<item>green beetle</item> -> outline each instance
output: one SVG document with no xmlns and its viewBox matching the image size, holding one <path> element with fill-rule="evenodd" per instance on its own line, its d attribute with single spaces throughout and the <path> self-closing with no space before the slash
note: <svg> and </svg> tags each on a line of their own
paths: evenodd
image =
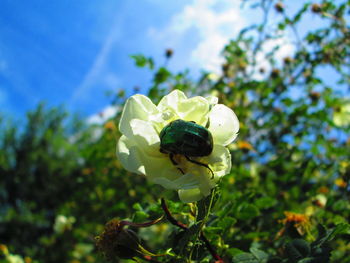
<svg viewBox="0 0 350 263">
<path fill-rule="evenodd" d="M 202 126 L 197 124 L 192 121 L 186 121 L 179 119 L 169 123 L 168 125 L 164 127 L 160 133 L 160 152 L 168 154 L 170 159 L 174 165 L 177 165 L 176 161 L 173 158 L 175 154 L 179 154 L 184 156 L 188 161 L 205 167 L 209 169 L 214 178 L 214 174 L 208 165 L 192 159 L 189 157 L 201 157 L 210 155 L 213 149 L 213 138 L 209 130 Z M 178 169 L 184 174 L 183 170 L 179 167 Z"/>
</svg>

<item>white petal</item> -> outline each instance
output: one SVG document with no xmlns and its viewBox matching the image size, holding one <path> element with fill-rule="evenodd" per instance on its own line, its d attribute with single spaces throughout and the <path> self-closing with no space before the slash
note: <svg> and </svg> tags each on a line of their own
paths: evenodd
<svg viewBox="0 0 350 263">
<path fill-rule="evenodd" d="M 177 109 L 177 106 L 180 101 L 187 99 L 186 95 L 181 91 L 179 90 L 175 90 L 170 93 L 162 98 L 157 107 L 160 111 L 164 111 L 168 109 L 169 108 Z"/>
<path fill-rule="evenodd" d="M 233 111 L 225 105 L 221 104 L 216 104 L 211 110 L 209 114 L 209 118 L 210 124 L 209 129 L 213 136 L 214 144 L 218 144 L 226 146 L 232 142 L 237 136 L 239 129 L 239 122 L 237 117 Z"/>
<path fill-rule="evenodd" d="M 147 178 L 153 180 L 154 178 L 163 177 L 170 181 L 175 181 L 182 176 L 181 172 L 172 164 L 168 156 L 162 153 L 156 154 L 149 154 L 146 150 L 145 152 L 145 147 L 141 147 L 132 140 L 123 135 L 119 140 L 117 146 L 117 156 L 120 161 L 126 170 L 133 172 L 146 175 Z"/>
<path fill-rule="evenodd" d="M 178 103 L 177 112 L 181 119 L 188 121 L 193 121 L 200 125 L 205 126 L 207 123 L 208 119 L 209 107 L 209 103 L 205 98 L 198 96 L 185 100 L 183 100 Z"/>
<path fill-rule="evenodd" d="M 175 90 L 168 95 L 163 97 L 163 98 L 157 106 L 160 111 L 168 115 L 168 118 L 163 117 L 169 122 L 177 119 L 181 119 L 189 121 L 193 121 L 201 125 L 205 126 L 207 122 L 208 118 L 209 108 L 209 102 L 204 98 L 199 96 L 191 98 L 187 98 L 184 93 L 178 90 Z"/>
<path fill-rule="evenodd" d="M 195 202 L 200 200 L 204 197 L 198 188 L 194 188 L 196 189 L 182 190 L 180 190 L 178 191 L 179 197 L 181 201 L 186 203 Z"/>
<path fill-rule="evenodd" d="M 130 123 L 132 119 L 149 120 L 154 115 L 160 114 L 157 108 L 148 97 L 143 95 L 137 94 L 128 99 L 124 107 L 119 125 L 119 130 L 125 135 L 129 137 L 132 133 L 132 128 L 130 127 Z"/>
<path fill-rule="evenodd" d="M 225 147 L 221 145 L 214 145 L 213 151 L 209 156 L 203 157 L 200 160 L 201 162 L 209 164 L 210 168 L 214 173 L 215 178 L 214 181 L 216 181 L 221 177 L 229 173 L 230 173 L 231 169 L 232 162 L 231 161 L 231 156 L 229 150 Z"/>
<path fill-rule="evenodd" d="M 215 181 L 217 181 L 213 179 L 210 177 L 203 177 L 201 181 L 200 182 L 199 188 L 203 196 L 208 196 L 213 188 L 214 188 L 216 184 Z"/>
<path fill-rule="evenodd" d="M 206 99 L 210 105 L 212 107 L 218 103 L 218 98 L 215 96 L 209 95 L 211 96 L 206 97 Z"/>
<path fill-rule="evenodd" d="M 174 180 L 169 180 L 169 179 L 165 177 L 160 177 L 154 178 L 153 177 L 152 182 L 162 185 L 164 188 L 176 190 L 183 189 L 192 189 L 198 187 L 199 183 L 198 181 L 198 177 L 188 174 L 184 175 L 183 175 L 178 178 Z"/>
<path fill-rule="evenodd" d="M 145 170 L 144 167 L 142 160 L 142 154 L 137 146 L 134 142 L 123 135 L 119 140 L 117 145 L 117 149 L 116 153 L 119 160 L 122 164 L 126 170 L 136 173 L 141 174 L 145 174 Z"/>
<path fill-rule="evenodd" d="M 159 151 L 160 149 L 160 139 L 158 134 L 150 122 L 138 119 L 134 119 L 130 121 L 130 125 L 132 133 L 132 134 L 129 138 L 135 142 L 142 150 L 144 152 L 149 155 L 156 156 L 164 155 Z"/>
</svg>

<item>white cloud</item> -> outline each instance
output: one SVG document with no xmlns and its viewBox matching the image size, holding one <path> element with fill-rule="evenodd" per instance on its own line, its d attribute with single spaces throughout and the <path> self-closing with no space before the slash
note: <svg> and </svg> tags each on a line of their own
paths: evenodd
<svg viewBox="0 0 350 263">
<path fill-rule="evenodd" d="M 101 124 L 108 120 L 109 119 L 115 116 L 115 115 L 119 109 L 119 106 L 107 106 L 107 107 L 103 109 L 100 113 L 96 114 L 93 115 L 88 118 L 87 121 L 88 124 Z"/>
<path fill-rule="evenodd" d="M 198 68 L 216 72 L 220 71 L 220 65 L 223 60 L 220 56 L 221 51 L 228 42 L 230 38 L 234 37 L 246 24 L 242 11 L 239 6 L 240 1 L 224 0 L 195 0 L 183 7 L 182 11 L 173 16 L 169 25 L 163 30 L 152 28 L 149 31 L 150 36 L 159 40 L 165 42 L 165 46 L 170 46 L 176 48 L 179 43 L 187 43 L 188 32 L 194 31 L 198 36 L 199 40 L 191 50 L 189 56 L 189 64 Z"/>
<path fill-rule="evenodd" d="M 293 57 L 295 50 L 295 46 L 287 35 L 283 34 L 278 38 L 266 40 L 261 47 L 261 51 L 257 52 L 255 59 L 256 59 L 256 66 L 253 68 L 248 68 L 248 71 L 254 71 L 253 78 L 257 80 L 262 80 L 267 73 L 268 75 L 272 68 L 272 67 L 266 55 L 276 49 L 276 50 L 273 56 L 276 62 L 276 66 L 281 67 L 285 57 Z M 265 73 L 259 73 L 259 68 L 263 68 Z"/>
</svg>

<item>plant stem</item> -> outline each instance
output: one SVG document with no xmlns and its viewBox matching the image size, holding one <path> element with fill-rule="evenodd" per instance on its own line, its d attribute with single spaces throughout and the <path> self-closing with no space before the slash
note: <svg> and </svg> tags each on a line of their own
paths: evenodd
<svg viewBox="0 0 350 263">
<path fill-rule="evenodd" d="M 169 221 L 172 224 L 184 230 L 188 230 L 188 226 L 179 221 L 174 218 L 169 210 L 165 201 L 164 198 L 161 198 L 161 204 L 162 208 L 165 213 L 166 217 Z M 218 255 L 216 251 L 211 245 L 208 239 L 205 237 L 203 232 L 200 233 L 200 238 L 204 243 L 207 249 L 215 260 L 217 261 L 215 262 L 220 262 L 224 263 L 223 259 Z"/>
</svg>

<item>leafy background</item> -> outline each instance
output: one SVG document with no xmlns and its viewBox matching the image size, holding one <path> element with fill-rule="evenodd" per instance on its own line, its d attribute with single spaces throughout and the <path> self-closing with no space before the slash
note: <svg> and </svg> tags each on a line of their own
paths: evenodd
<svg viewBox="0 0 350 263">
<path fill-rule="evenodd" d="M 350 107 L 349 84 L 350 60 L 349 1 L 323 1 L 319 3 L 305 2 L 295 13 L 285 9 L 283 2 L 264 0 L 259 1 L 244 1 L 245 8 L 254 8 L 263 19 L 260 24 L 251 25 L 228 43 L 223 51 L 224 60 L 221 72 L 217 74 L 205 72 L 197 79 L 191 78 L 188 70 L 173 73 L 165 66 L 172 56 L 172 50 L 167 50 L 165 56 L 166 62 L 160 66 L 151 58 L 141 55 L 132 56 L 137 66 L 147 69 L 153 77 L 148 96 L 156 103 L 173 88 L 183 90 L 188 96 L 203 95 L 217 95 L 220 102 L 232 108 L 239 118 L 241 127 L 239 137 L 230 147 L 232 158 L 231 174 L 225 176 L 216 190 L 214 207 L 207 215 L 206 225 L 202 230 L 212 246 L 225 262 L 350 262 L 350 228 L 348 220 L 350 215 L 349 191 L 350 175 Z M 122 90 L 115 97 L 113 102 L 120 109 L 115 116 L 101 125 L 91 125 L 59 108 L 47 108 L 43 103 L 27 115 L 26 125 L 18 125 L 5 116 L 1 118 L 0 145 L 0 244 L 1 262 L 105 262 L 107 258 L 95 247 L 95 237 L 103 232 L 105 223 L 114 218 L 138 222 L 149 221 L 163 215 L 159 198 L 164 197 L 173 216 L 190 227 L 187 232 L 164 220 L 150 227 L 133 229 L 151 252 L 164 256 L 137 259 L 142 262 L 213 262 L 212 256 L 198 237 L 195 212 L 206 206 L 205 200 L 196 206 L 180 203 L 175 192 L 167 191 L 156 185 L 149 184 L 144 177 L 131 174 L 122 168 L 115 155 L 115 145 L 120 135 L 117 125 L 125 98 Z M 308 28 L 300 28 L 301 21 L 316 17 L 322 20 L 321 25 Z M 292 45 L 290 55 L 281 58 L 278 52 L 287 45 Z M 294 40 L 289 43 L 280 42 L 286 33 Z M 112 262 L 134 262 L 127 259 L 112 258 Z"/>
</svg>

